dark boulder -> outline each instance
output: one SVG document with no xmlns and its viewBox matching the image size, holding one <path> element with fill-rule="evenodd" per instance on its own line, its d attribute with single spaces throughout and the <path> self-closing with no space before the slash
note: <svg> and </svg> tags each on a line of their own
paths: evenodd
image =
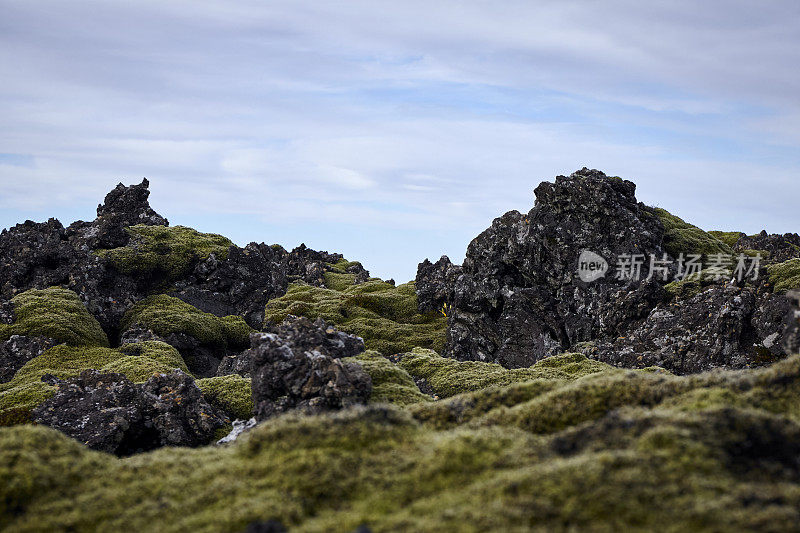
<svg viewBox="0 0 800 533">
<path fill-rule="evenodd" d="M 461 266 L 452 264 L 449 258 L 445 254 L 435 264 L 426 259 L 418 265 L 417 273 L 415 281 L 416 291 L 418 298 L 418 308 L 421 313 L 433 311 L 441 311 L 446 312 L 446 306 L 451 305 L 454 298 L 454 288 L 456 281 L 461 273 Z"/>
<path fill-rule="evenodd" d="M 768 234 L 764 229 L 758 234 L 750 236 L 742 234 L 733 247 L 734 251 L 741 252 L 755 250 L 768 253 L 763 255 L 762 261 L 766 263 L 778 263 L 786 261 L 790 259 L 800 257 L 800 236 L 796 233 L 787 233 L 782 235 L 776 234 Z"/>
<path fill-rule="evenodd" d="M 262 420 L 287 411 L 296 409 L 309 413 L 317 413 L 344 408 L 352 405 L 366 403 L 370 395 L 372 387 L 371 379 L 357 363 L 342 362 L 341 358 L 356 355 L 365 349 L 360 338 L 340 332 L 320 319 L 313 322 L 305 318 L 290 317 L 270 332 L 256 333 L 251 334 L 251 348 L 243 354 L 251 363 L 251 376 L 256 418 Z"/>
<path fill-rule="evenodd" d="M 4 383 L 12 379 L 15 373 L 27 362 L 43 353 L 48 349 L 56 345 L 58 342 L 53 339 L 41 336 L 34 336 L 12 335 L 5 341 L 0 344 L 0 383 Z"/>
<path fill-rule="evenodd" d="M 260 328 L 263 322 L 265 305 L 269 299 L 285 294 L 288 286 L 286 258 L 282 249 L 272 247 L 265 244 L 251 243 L 244 248 L 231 246 L 226 260 L 219 260 L 214 253 L 196 266 L 188 277 L 176 284 L 175 296 L 205 312 L 221 316 L 236 314 L 244 317 L 251 327 Z"/>
<path fill-rule="evenodd" d="M 123 456 L 164 446 L 197 446 L 209 443 L 217 430 L 228 424 L 227 418 L 205 401 L 191 377 L 178 370 L 166 375 L 155 375 L 143 384 L 135 384 L 122 374 L 106 373 L 95 370 L 86 370 L 77 378 L 63 381 L 46 374 L 43 380 L 59 387 L 56 394 L 33 411 L 33 421 L 56 429 L 94 449 Z"/>
<path fill-rule="evenodd" d="M 148 180 L 144 179 L 139 185 L 124 186 L 121 182 L 110 192 L 106 196 L 103 204 L 98 205 L 97 212 L 97 217 L 91 225 L 96 231 L 93 237 L 95 248 L 113 248 L 125 245 L 129 241 L 129 236 L 124 228 L 135 225 L 169 225 L 167 219 L 161 216 L 150 207 L 148 199 L 150 193 Z"/>
</svg>

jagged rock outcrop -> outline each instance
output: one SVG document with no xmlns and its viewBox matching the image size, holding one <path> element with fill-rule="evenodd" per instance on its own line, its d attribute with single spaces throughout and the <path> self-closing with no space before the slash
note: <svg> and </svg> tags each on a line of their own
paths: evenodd
<svg viewBox="0 0 800 533">
<path fill-rule="evenodd" d="M 779 263 L 794 258 L 800 257 L 800 236 L 796 233 L 787 233 L 782 235 L 774 234 L 768 234 L 764 229 L 758 234 L 749 237 L 743 233 L 732 247 L 737 253 L 747 251 L 759 251 L 768 253 L 762 255 L 762 260 L 766 263 Z"/>
<path fill-rule="evenodd" d="M 220 316 L 236 314 L 243 316 L 249 325 L 258 329 L 264 321 L 264 307 L 269 299 L 285 294 L 288 285 L 286 253 L 280 249 L 263 244 L 250 243 L 244 249 L 231 245 L 226 259 L 222 260 L 213 254 L 198 264 L 187 278 L 177 283 L 174 295 L 201 310 Z"/>
<path fill-rule="evenodd" d="M 227 418 L 205 401 L 191 377 L 176 369 L 172 373 L 155 375 L 143 384 L 134 384 L 122 374 L 85 370 L 77 379 L 61 380 L 49 375 L 42 379 L 58 387 L 56 394 L 33 411 L 33 421 L 56 429 L 94 449 L 118 455 L 126 455 L 163 446 L 197 446 L 209 443 L 217 431 L 228 423 Z"/>
<path fill-rule="evenodd" d="M 435 264 L 426 259 L 419 264 L 415 281 L 416 291 L 418 298 L 418 308 L 420 312 L 439 311 L 447 311 L 443 307 L 451 305 L 454 298 L 454 286 L 462 270 L 459 265 L 453 265 L 448 257 L 444 255 Z"/>
<path fill-rule="evenodd" d="M 363 342 L 360 338 L 340 332 L 320 319 L 313 322 L 306 318 L 290 317 L 271 331 L 251 334 L 251 348 L 242 355 L 251 361 L 251 376 L 256 419 L 263 420 L 284 412 L 297 409 L 309 413 L 319 413 L 368 402 L 372 387 L 371 379 L 357 363 L 342 362 L 341 358 L 356 355 L 364 350 Z"/>
<path fill-rule="evenodd" d="M 686 247 L 685 254 L 704 253 L 690 247 L 694 238 L 698 247 L 724 249 L 724 243 L 668 214 L 671 231 L 666 233 L 661 213 L 636 201 L 635 184 L 585 168 L 567 177 L 558 175 L 554 183 L 542 183 L 535 189 L 536 204 L 526 216 L 514 211 L 495 219 L 494 224 L 471 242 L 461 271 L 444 258 L 433 264 L 426 260 L 418 268 L 417 287 L 420 309 L 431 310 L 447 304 L 448 322 L 447 354 L 459 360 L 495 361 L 509 368 L 528 366 L 545 357 L 570 350 L 583 352 L 602 361 L 629 367 L 658 365 L 683 374 L 718 367 L 736 368 L 773 361 L 786 355 L 784 346 L 789 334 L 789 310 L 787 298 L 769 293 L 761 281 L 746 280 L 730 286 L 729 278 L 718 280 L 711 289 L 680 298 L 664 288 L 675 276 L 678 262 L 665 250 Z M 792 234 L 783 237 L 762 235 L 757 239 L 740 237 L 739 244 L 770 250 L 777 255 L 794 249 Z M 597 262 L 594 271 L 579 272 L 579 261 Z M 640 254 L 641 262 L 636 273 L 630 263 L 631 254 Z M 665 263 L 657 264 L 650 275 L 650 256 Z M 622 270 L 623 275 L 614 267 L 628 263 Z"/>
</svg>

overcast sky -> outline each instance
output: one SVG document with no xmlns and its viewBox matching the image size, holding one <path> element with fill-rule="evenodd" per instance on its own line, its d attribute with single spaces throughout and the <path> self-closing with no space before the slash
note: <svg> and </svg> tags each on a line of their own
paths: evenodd
<svg viewBox="0 0 800 533">
<path fill-rule="evenodd" d="M 293 247 L 302 242 L 360 260 L 374 275 L 404 281 L 414 278 L 418 261 L 446 254 L 459 263 L 469 241 L 506 210 L 530 210 L 536 184 L 587 166 L 635 181 L 639 200 L 665 208 L 706 229 L 782 232 L 800 231 L 800 11 L 799 1 L 476 1 L 328 2 L 219 0 L 117 2 L 0 0 L 0 227 L 56 215 L 63 223 L 94 218 L 96 205 L 117 182 L 151 181 L 151 205 L 173 223 L 224 234 L 242 245 L 253 240 Z"/>
</svg>

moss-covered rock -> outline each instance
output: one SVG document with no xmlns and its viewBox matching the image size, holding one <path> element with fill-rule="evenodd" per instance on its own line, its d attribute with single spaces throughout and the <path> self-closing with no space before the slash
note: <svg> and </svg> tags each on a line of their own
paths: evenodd
<svg viewBox="0 0 800 533">
<path fill-rule="evenodd" d="M 661 208 L 651 208 L 653 213 L 660 219 L 665 229 L 664 240 L 664 248 L 672 257 L 678 257 L 682 252 L 685 256 L 689 254 L 698 254 L 706 256 L 714 254 L 731 254 L 732 250 L 730 245 L 711 234 L 689 223 Z"/>
<path fill-rule="evenodd" d="M 249 334 L 254 330 L 247 325 L 243 318 L 235 316 L 218 317 L 212 314 L 203 312 L 182 300 L 163 294 L 148 297 L 139 302 L 126 313 L 122 321 L 122 330 L 138 325 L 163 337 L 173 333 L 183 333 L 196 339 L 201 343 L 210 345 L 244 347 L 249 344 Z"/>
<path fill-rule="evenodd" d="M 800 259 L 794 258 L 781 263 L 766 266 L 769 277 L 769 280 L 774 292 L 779 293 L 783 293 L 790 289 L 800 288 Z"/>
<path fill-rule="evenodd" d="M 731 248 L 733 248 L 736 243 L 741 237 L 746 235 L 744 233 L 735 231 L 724 231 L 712 230 L 707 233 L 721 241 Z"/>
<path fill-rule="evenodd" d="M 50 374 L 60 379 L 64 379 L 78 376 L 84 370 L 93 369 L 124 374 L 134 382 L 144 382 L 155 373 L 167 373 L 176 368 L 189 372 L 178 351 L 166 344 L 155 340 L 142 343 L 127 344 L 117 349 L 97 347 L 58 345 L 29 361 L 19 370 L 9 382 L 0 384 L 0 420 L 25 421 L 25 414 L 49 398 L 54 394 L 55 388 L 45 383 L 40 379 L 46 374 Z"/>
<path fill-rule="evenodd" d="M 15 321 L 12 325 L 0 324 L 0 341 L 5 340 L 12 335 L 39 335 L 52 338 L 59 342 L 75 346 L 109 346 L 108 338 L 98 322 L 88 311 L 80 299 L 73 291 L 57 287 L 41 290 L 31 289 L 16 296 L 11 300 L 14 307 Z"/>
<path fill-rule="evenodd" d="M 446 322 L 444 317 L 435 313 L 421 314 L 417 312 L 417 299 L 413 282 L 397 286 L 375 279 L 363 283 L 346 285 L 341 278 L 332 284 L 343 289 L 323 288 L 297 283 L 291 285 L 285 296 L 271 300 L 266 306 L 265 319 L 278 323 L 288 315 L 304 316 L 312 319 L 320 317 L 334 324 L 343 331 L 363 337 L 367 348 L 376 350 L 386 355 L 407 351 L 419 346 L 441 351 L 444 345 Z M 350 274 L 329 273 L 344 276 L 353 276 Z"/>
<path fill-rule="evenodd" d="M 404 369 L 393 363 L 374 350 L 368 350 L 357 356 L 347 359 L 358 363 L 372 379 L 372 390 L 369 403 L 389 403 L 400 406 L 410 405 L 415 403 L 432 401 L 431 397 L 421 392 L 411 376 Z"/>
<path fill-rule="evenodd" d="M 233 244 L 228 238 L 215 234 L 201 233 L 191 228 L 180 226 L 169 227 L 165 226 L 136 225 L 125 229 L 131 234 L 131 241 L 125 246 L 107 250 L 97 250 L 97 254 L 107 259 L 122 273 L 171 281 L 179 279 L 188 274 L 196 263 L 206 258 L 212 253 L 224 260 L 227 256 L 229 247 Z"/>
<path fill-rule="evenodd" d="M 209 403 L 223 411 L 233 419 L 249 419 L 253 413 L 254 404 L 252 396 L 251 380 L 237 375 L 228 375 L 199 379 L 196 383 Z"/>
<path fill-rule="evenodd" d="M 545 359 L 528 368 L 507 369 L 498 364 L 473 361 L 458 361 L 440 356 L 431 350 L 415 349 L 411 352 L 402 354 L 399 365 L 415 378 L 424 379 L 439 396 L 446 397 L 462 393 L 475 391 L 496 385 L 506 385 L 539 379 L 558 380 L 575 378 L 612 369 L 609 365 L 587 359 L 584 355 L 576 353 L 563 354 Z"/>
</svg>

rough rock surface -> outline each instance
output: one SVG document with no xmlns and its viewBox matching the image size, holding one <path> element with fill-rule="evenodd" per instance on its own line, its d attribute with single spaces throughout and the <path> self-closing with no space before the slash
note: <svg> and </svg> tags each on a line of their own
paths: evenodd
<svg viewBox="0 0 800 533">
<path fill-rule="evenodd" d="M 447 354 L 457 359 L 497 362 L 509 368 L 529 366 L 540 359 L 567 351 L 581 351 L 607 363 L 632 367 L 658 365 L 683 374 L 718 367 L 736 368 L 769 362 L 786 355 L 784 346 L 789 335 L 789 305 L 786 298 L 770 294 L 760 282 L 741 287 L 726 287 L 726 280 L 720 280 L 713 289 L 679 299 L 664 288 L 676 273 L 676 258 L 666 253 L 664 226 L 654 210 L 636 201 L 635 184 L 584 168 L 568 177 L 558 176 L 554 183 L 543 183 L 536 188 L 536 204 L 526 216 L 512 210 L 494 221 L 493 225 L 471 242 L 460 272 L 445 256 L 433 265 L 427 260 L 418 267 L 417 286 L 420 310 L 433 310 L 447 304 L 448 324 Z M 781 254 L 794 251 L 793 236 L 762 236 L 738 239 L 740 244 Z M 606 275 L 584 281 L 578 274 L 579 260 L 587 250 L 607 261 Z M 630 254 L 644 254 L 638 280 L 617 276 L 616 265 Z M 650 255 L 667 262 L 666 272 L 650 268 Z"/>
<path fill-rule="evenodd" d="M 454 286 L 462 270 L 459 265 L 453 265 L 448 257 L 444 255 L 435 264 L 426 259 L 419 264 L 415 281 L 418 300 L 418 307 L 421 312 L 436 311 L 443 310 L 444 305 L 451 305 L 454 298 Z"/>
<path fill-rule="evenodd" d="M 244 248 L 230 247 L 226 260 L 220 260 L 214 254 L 198 264 L 188 278 L 177 283 L 174 295 L 205 312 L 221 316 L 236 314 L 243 316 L 250 326 L 257 328 L 263 323 L 265 305 L 270 298 L 285 294 L 288 286 L 286 256 L 280 249 L 263 244 L 251 243 Z"/>
<path fill-rule="evenodd" d="M 733 246 L 734 251 L 739 252 L 750 250 L 765 251 L 769 253 L 761 258 L 764 263 L 779 263 L 794 258 L 800 257 L 800 236 L 796 233 L 787 233 L 783 235 L 773 234 L 768 234 L 764 229 L 758 235 L 748 236 L 743 233 Z"/>
<path fill-rule="evenodd" d="M 57 394 L 33 411 L 33 420 L 37 423 L 53 427 L 93 449 L 121 455 L 126 455 L 163 446 L 196 446 L 206 444 L 213 438 L 216 430 L 225 426 L 228 421 L 223 415 L 205 401 L 191 377 L 178 370 L 166 375 L 156 375 L 143 384 L 134 384 L 122 374 L 85 370 L 77 379 L 61 380 L 49 375 L 42 379 L 58 386 Z"/>
<path fill-rule="evenodd" d="M 251 360 L 251 376 L 256 418 L 262 420 L 292 409 L 298 409 L 310 413 L 318 413 L 364 403 L 368 400 L 372 387 L 371 379 L 358 364 L 340 361 L 342 357 L 354 356 L 364 350 L 363 342 L 360 338 L 340 332 L 320 319 L 313 322 L 305 318 L 291 317 L 269 332 L 251 334 L 251 347 L 243 356 Z"/>
<path fill-rule="evenodd" d="M 0 344 L 0 384 L 9 381 L 19 369 L 27 362 L 57 344 L 56 340 L 42 336 L 35 336 L 13 335 L 10 338 Z"/>
</svg>

